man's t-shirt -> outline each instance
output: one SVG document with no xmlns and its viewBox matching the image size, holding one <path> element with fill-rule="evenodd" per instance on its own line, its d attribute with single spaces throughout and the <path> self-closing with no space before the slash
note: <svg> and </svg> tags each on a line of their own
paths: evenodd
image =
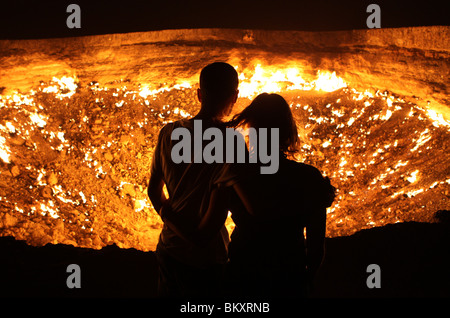
<svg viewBox="0 0 450 318">
<path fill-rule="evenodd" d="M 194 138 L 201 138 L 201 136 L 194 136 L 194 119 L 189 119 L 167 124 L 161 130 L 155 150 L 151 170 L 151 174 L 161 174 L 168 190 L 172 211 L 188 214 L 190 219 L 198 223 L 207 210 L 215 176 L 221 168 L 221 163 L 194 163 L 193 156 L 198 155 L 194 153 L 193 146 L 191 151 L 192 157 L 190 162 L 174 163 L 171 156 L 172 148 L 179 140 L 171 140 L 172 131 L 176 128 L 181 127 L 187 128 L 191 133 L 191 143 L 194 144 Z M 201 268 L 216 264 L 224 264 L 227 259 L 227 247 L 229 240 L 229 235 L 224 225 L 219 234 L 205 247 L 200 247 L 180 237 L 165 224 L 159 238 L 157 249 L 163 249 L 174 258 L 185 264 Z M 224 130 L 223 124 L 217 122 L 202 120 L 202 132 L 209 127 L 217 127 Z"/>
</svg>

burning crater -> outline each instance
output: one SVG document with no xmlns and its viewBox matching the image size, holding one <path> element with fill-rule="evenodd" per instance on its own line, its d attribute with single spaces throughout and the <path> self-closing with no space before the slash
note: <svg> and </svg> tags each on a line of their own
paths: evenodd
<svg viewBox="0 0 450 318">
<path fill-rule="evenodd" d="M 124 248 L 132 247 L 145 251 L 154 250 L 162 224 L 146 194 L 150 165 L 159 130 L 165 123 L 194 115 L 199 109 L 196 92 L 199 71 L 209 62 L 223 60 L 235 66 L 240 76 L 240 97 L 235 111 L 241 110 L 260 92 L 280 92 L 291 106 L 304 142 L 300 155 L 302 160 L 317 167 L 332 180 L 338 191 L 335 203 L 328 209 L 327 236 L 332 237 L 351 234 L 358 230 L 404 221 L 432 222 L 435 211 L 449 209 L 450 159 L 450 131 L 448 93 L 449 27 L 416 28 L 330 32 L 284 32 L 225 30 L 179 30 L 42 40 L 0 41 L 0 236 L 11 235 L 33 245 L 64 243 L 97 249 L 112 243 Z"/>
</svg>

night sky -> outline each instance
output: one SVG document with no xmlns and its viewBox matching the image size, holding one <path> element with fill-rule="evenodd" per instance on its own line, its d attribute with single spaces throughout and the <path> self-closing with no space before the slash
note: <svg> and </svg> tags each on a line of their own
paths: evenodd
<svg viewBox="0 0 450 318">
<path fill-rule="evenodd" d="M 325 31 L 356 29 L 366 29 L 366 19 L 371 14 L 366 12 L 367 5 L 377 3 L 381 9 L 381 28 L 413 26 L 448 25 L 449 17 L 444 1 L 429 0 L 431 1 L 403 0 L 390 1 L 384 0 L 344 0 L 338 1 L 322 0 L 298 1 L 273 0 L 243 1 L 245 0 L 211 1 L 155 1 L 151 0 L 145 1 L 130 0 L 120 1 L 83 1 L 79 0 L 39 1 L 16 0 L 1 4 L 0 39 L 50 38 L 99 34 L 120 33 L 185 28 L 229 28 L 285 30 Z M 69 29 L 66 25 L 66 20 L 70 13 L 66 13 L 66 7 L 72 3 L 78 4 L 81 8 L 81 29 Z"/>
</svg>

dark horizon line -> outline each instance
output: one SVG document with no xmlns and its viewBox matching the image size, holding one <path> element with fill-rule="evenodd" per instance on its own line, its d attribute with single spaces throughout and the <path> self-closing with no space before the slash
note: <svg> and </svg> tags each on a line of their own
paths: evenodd
<svg viewBox="0 0 450 318">
<path fill-rule="evenodd" d="M 169 3 L 162 1 L 116 0 L 102 1 L 68 0 L 51 1 L 47 0 L 33 1 L 16 0 L 2 4 L 2 19 L 0 19 L 0 39 L 27 39 L 73 37 L 81 36 L 180 29 L 197 29 L 210 28 L 233 29 L 315 31 L 334 31 L 368 29 L 366 21 L 370 13 L 365 12 L 370 3 L 377 3 L 381 9 L 381 28 L 391 28 L 448 25 L 450 20 L 446 9 L 438 0 L 429 0 L 425 2 L 417 0 L 399 0 L 395 1 L 383 0 L 319 0 L 309 1 L 297 0 L 293 1 L 283 0 L 272 1 L 268 0 L 231 0 L 216 2 L 201 0 L 183 1 L 173 0 Z M 68 4 L 77 3 L 81 9 L 81 29 L 69 29 L 66 24 L 67 17 L 71 14 L 66 12 Z"/>
</svg>

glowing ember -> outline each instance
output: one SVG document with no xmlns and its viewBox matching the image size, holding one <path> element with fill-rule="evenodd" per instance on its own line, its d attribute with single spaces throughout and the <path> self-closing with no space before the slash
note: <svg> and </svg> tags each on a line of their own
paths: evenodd
<svg viewBox="0 0 450 318">
<path fill-rule="evenodd" d="M 286 90 L 309 90 L 313 89 L 320 91 L 331 92 L 347 86 L 345 82 L 341 78 L 337 77 L 335 72 L 332 73 L 323 71 L 318 71 L 317 79 L 307 83 L 302 77 L 298 68 L 292 67 L 283 68 L 278 66 L 266 67 L 262 68 L 261 64 L 257 64 L 253 70 L 246 70 L 239 75 L 240 82 L 239 89 L 239 96 L 242 97 L 252 98 L 259 94 L 264 92 L 271 93 L 277 93 Z M 239 71 L 239 67 L 235 68 Z M 251 76 L 247 75 L 249 72 Z"/>
<path fill-rule="evenodd" d="M 434 111 L 435 110 L 427 109 L 427 114 L 433 121 L 433 126 L 438 127 L 450 127 L 450 122 L 449 122 L 444 119 L 442 114 L 439 114 Z"/>
<path fill-rule="evenodd" d="M 191 88 L 191 84 L 187 82 L 184 82 L 180 84 L 176 84 L 171 87 L 167 87 L 165 86 L 158 89 L 155 89 L 151 90 L 148 86 L 144 86 L 139 92 L 139 96 L 146 98 L 149 96 L 152 96 L 157 95 L 164 92 L 168 92 L 174 89 Z"/>
<path fill-rule="evenodd" d="M 60 79 L 53 77 L 52 82 L 56 84 L 55 85 L 51 85 L 46 87 L 42 89 L 43 92 L 48 93 L 54 93 L 55 95 L 58 99 L 62 99 L 67 97 L 71 97 L 76 92 L 77 86 L 76 82 L 76 78 L 68 77 L 64 76 Z"/>
<path fill-rule="evenodd" d="M 417 169 L 416 171 L 412 172 L 410 177 L 407 178 L 407 180 L 411 183 L 412 183 L 416 182 L 418 178 L 417 177 L 417 176 L 419 172 Z"/>
<path fill-rule="evenodd" d="M 37 113 L 33 113 L 35 114 L 30 114 L 30 118 L 34 124 L 35 123 L 38 127 L 42 128 L 46 125 L 46 121 L 45 121 L 43 116 Z"/>
<path fill-rule="evenodd" d="M 332 73 L 319 71 L 318 74 L 318 79 L 314 82 L 315 86 L 315 89 L 318 90 L 328 92 L 332 92 L 341 88 L 343 88 L 347 86 L 347 85 L 341 78 L 337 77 L 335 72 Z"/>
<path fill-rule="evenodd" d="M 6 139 L 2 136 L 0 136 L 0 157 L 5 163 L 9 163 L 10 161 L 10 150 L 6 145 Z"/>
</svg>

